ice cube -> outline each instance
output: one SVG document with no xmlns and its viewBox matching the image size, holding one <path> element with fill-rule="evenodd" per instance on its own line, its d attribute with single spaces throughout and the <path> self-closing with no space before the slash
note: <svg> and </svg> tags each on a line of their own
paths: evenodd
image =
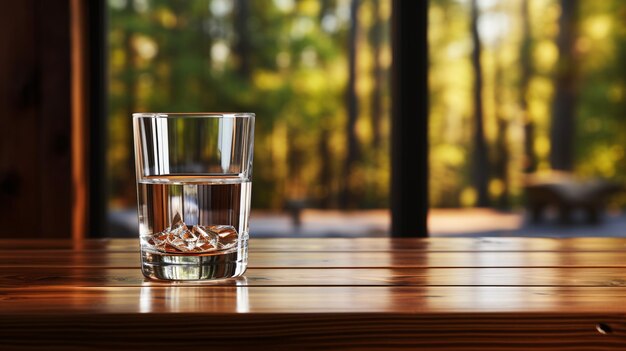
<svg viewBox="0 0 626 351">
<path fill-rule="evenodd" d="M 167 231 L 163 231 L 155 234 L 151 236 L 149 241 L 148 242 L 152 245 L 158 248 L 162 248 L 167 242 L 167 239 L 168 235 Z"/>
<path fill-rule="evenodd" d="M 172 223 L 170 228 L 175 228 L 185 225 L 180 214 L 177 211 L 176 213 L 172 219 L 171 223 Z"/>
<path fill-rule="evenodd" d="M 227 249 L 236 246 L 238 238 L 238 234 L 236 230 L 233 226 L 227 225 L 214 225 L 209 227 L 209 230 L 217 234 L 219 238 L 219 249 Z"/>
<path fill-rule="evenodd" d="M 153 234 L 145 239 L 148 244 L 161 251 L 172 253 L 201 253 L 232 248 L 237 245 L 238 233 L 234 227 L 227 225 L 214 225 L 208 226 L 196 225 L 189 227 L 183 222 L 179 214 L 177 212 L 172 221 L 172 226 L 164 231 Z"/>
<path fill-rule="evenodd" d="M 196 248 L 197 252 L 213 251 L 217 248 L 218 242 L 218 237 L 217 233 L 212 232 L 205 226 L 195 225 L 191 230 L 197 235 L 198 239 L 196 243 Z"/>
<path fill-rule="evenodd" d="M 180 236 L 178 232 L 172 231 L 169 232 L 167 239 L 167 243 L 170 246 L 166 245 L 166 251 L 170 252 L 173 251 L 185 252 L 188 251 L 187 246 L 187 242 Z"/>
<path fill-rule="evenodd" d="M 186 226 L 184 222 L 180 222 L 172 226 L 168 231 L 170 233 L 182 238 L 185 234 L 185 233 L 189 231 L 188 227 Z"/>
</svg>

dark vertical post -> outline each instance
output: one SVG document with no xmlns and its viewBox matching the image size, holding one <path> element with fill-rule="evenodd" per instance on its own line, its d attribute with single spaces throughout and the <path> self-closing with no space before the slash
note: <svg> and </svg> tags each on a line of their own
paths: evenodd
<svg viewBox="0 0 626 351">
<path fill-rule="evenodd" d="M 350 7 L 350 29 L 348 37 L 348 79 L 346 93 L 347 115 L 348 115 L 346 128 L 347 150 L 344 167 L 344 186 L 340 200 L 340 206 L 345 209 L 354 207 L 356 194 L 352 186 L 352 179 L 356 162 L 359 158 L 359 143 L 356 131 L 356 126 L 359 113 L 358 95 L 356 86 L 357 74 L 357 46 L 359 26 L 359 19 L 358 14 L 359 4 L 359 0 L 352 0 Z"/>
<path fill-rule="evenodd" d="M 473 184 L 477 192 L 476 207 L 488 207 L 490 199 L 488 190 L 489 176 L 489 161 L 487 143 L 485 139 L 484 124 L 483 101 L 483 77 L 481 61 L 481 42 L 478 30 L 479 9 L 478 8 L 477 0 L 472 0 L 470 5 L 471 9 L 471 25 L 470 23 L 472 41 L 474 47 L 471 55 L 471 59 L 474 76 L 473 93 L 473 129 L 472 134 L 473 148 L 471 161 Z"/>
<path fill-rule="evenodd" d="M 559 33 L 556 39 L 559 55 L 554 81 L 555 87 L 552 110 L 552 118 L 550 132 L 550 161 L 552 169 L 563 171 L 572 171 L 574 167 L 574 160 L 575 112 L 577 96 L 578 56 L 575 49 L 578 32 L 578 0 L 560 0 L 561 12 L 559 20 Z"/>
<path fill-rule="evenodd" d="M 534 150 L 534 146 L 535 124 L 528 108 L 529 104 L 528 92 L 531 75 L 533 74 L 532 59 L 532 35 L 530 29 L 529 6 L 529 0 L 522 0 L 521 7 L 522 36 L 523 40 L 520 49 L 520 75 L 519 102 L 520 108 L 523 114 L 524 132 L 524 173 L 532 173 L 536 171 L 537 165 L 537 161 Z"/>
<path fill-rule="evenodd" d="M 88 159 L 89 173 L 89 215 L 89 231 L 88 235 L 94 237 L 103 237 L 107 235 L 106 220 L 106 205 L 107 201 L 106 190 L 106 156 L 105 158 L 107 109 L 106 96 L 106 63 L 107 51 L 106 32 L 107 28 L 106 21 L 106 1 L 102 0 L 85 1 L 87 7 L 88 51 L 88 79 L 89 83 L 87 95 L 89 100 L 88 110 L 89 140 L 89 155 Z"/>
<path fill-rule="evenodd" d="M 392 221 L 391 236 L 396 237 L 427 237 L 428 183 L 428 59 L 427 26 L 428 1 L 392 0 L 392 48 L 393 56 L 392 79 L 392 151 L 391 203 Z"/>
</svg>

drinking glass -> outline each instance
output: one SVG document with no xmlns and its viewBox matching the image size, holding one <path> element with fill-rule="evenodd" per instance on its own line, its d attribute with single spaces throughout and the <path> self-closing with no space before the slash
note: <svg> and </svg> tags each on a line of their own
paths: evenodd
<svg viewBox="0 0 626 351">
<path fill-rule="evenodd" d="M 255 115 L 251 113 L 134 113 L 133 121 L 138 203 L 139 232 L 141 244 L 141 266 L 143 274 L 148 278 L 170 280 L 198 280 L 228 278 L 242 275 L 246 269 L 247 263 L 254 128 Z"/>
</svg>

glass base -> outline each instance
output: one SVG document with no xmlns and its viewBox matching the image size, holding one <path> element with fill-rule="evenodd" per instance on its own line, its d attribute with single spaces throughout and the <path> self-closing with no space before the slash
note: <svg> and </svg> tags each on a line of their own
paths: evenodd
<svg viewBox="0 0 626 351">
<path fill-rule="evenodd" d="M 144 276 L 151 279 L 166 280 L 211 280 L 237 277 L 243 275 L 247 267 L 247 242 L 240 244 L 239 248 L 222 252 L 216 252 L 204 254 L 180 254 L 166 253 L 143 249 L 141 250 L 142 272 Z"/>
</svg>

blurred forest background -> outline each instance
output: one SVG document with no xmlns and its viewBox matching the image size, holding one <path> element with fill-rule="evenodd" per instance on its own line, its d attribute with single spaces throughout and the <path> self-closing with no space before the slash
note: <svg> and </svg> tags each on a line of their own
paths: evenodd
<svg viewBox="0 0 626 351">
<path fill-rule="evenodd" d="M 431 110 L 430 115 L 431 205 L 437 207 L 475 206 L 514 207 L 522 205 L 524 174 L 529 173 L 543 173 L 553 170 L 572 172 L 577 176 L 608 178 L 623 184 L 626 179 L 626 160 L 623 155 L 626 142 L 626 2 L 617 0 L 521 0 L 511 1 L 481 0 L 456 1 L 432 0 L 429 13 Z M 625 197 L 612 197 L 612 207 L 623 207 L 626 203 Z"/>
<path fill-rule="evenodd" d="M 246 111 L 257 113 L 253 207 L 279 211 L 290 201 L 306 201 L 309 207 L 329 209 L 387 208 L 389 200 L 390 36 L 391 0 L 109 0 L 109 117 L 107 165 L 109 208 L 134 208 L 136 202 L 130 116 L 131 112 Z M 605 177 L 623 183 L 626 178 L 626 64 L 626 2 L 617 0 L 431 0 L 429 9 L 430 85 L 430 207 L 490 207 L 515 210 L 523 205 L 524 174 L 556 170 L 569 171 L 580 177 Z M 626 197 L 613 197 L 612 207 L 626 206 Z"/>
<path fill-rule="evenodd" d="M 277 0 L 250 1 L 246 0 L 109 0 L 109 102 L 108 159 L 110 207 L 135 207 L 135 191 L 130 113 L 141 111 L 175 112 L 222 111 L 255 112 L 257 116 L 255 143 L 253 208 L 282 209 L 287 201 L 306 201 L 310 207 L 333 208 L 387 208 L 389 173 L 389 69 L 391 61 L 389 37 L 390 0 L 309 0 L 305 1 Z"/>
</svg>

